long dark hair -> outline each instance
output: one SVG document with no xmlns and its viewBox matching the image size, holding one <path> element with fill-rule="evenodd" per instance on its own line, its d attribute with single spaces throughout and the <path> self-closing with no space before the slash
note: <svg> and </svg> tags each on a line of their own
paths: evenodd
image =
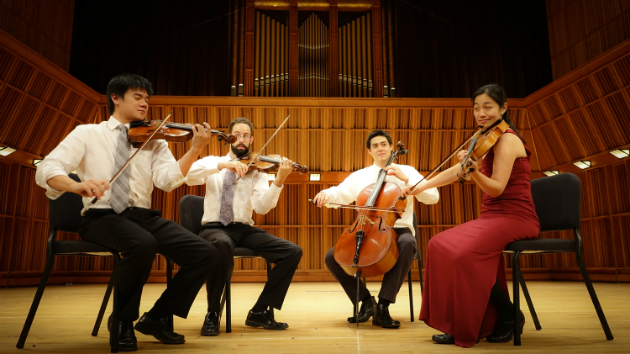
<svg viewBox="0 0 630 354">
<path fill-rule="evenodd" d="M 492 83 L 479 88 L 472 94 L 471 99 L 474 103 L 475 98 L 480 95 L 485 93 L 489 95 L 501 108 L 505 104 L 507 100 L 507 96 L 503 88 L 497 84 Z M 523 142 L 525 145 L 526 143 L 524 138 L 518 131 L 509 117 L 508 111 L 507 109 L 503 115 L 502 114 L 502 119 L 507 122 L 511 130 L 515 132 Z"/>
</svg>

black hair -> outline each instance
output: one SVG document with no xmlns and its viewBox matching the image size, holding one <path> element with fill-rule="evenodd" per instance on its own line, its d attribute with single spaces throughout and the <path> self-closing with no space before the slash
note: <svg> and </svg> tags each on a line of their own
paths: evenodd
<svg viewBox="0 0 630 354">
<path fill-rule="evenodd" d="M 382 130 L 373 130 L 368 136 L 366 142 L 367 149 L 370 149 L 371 141 L 374 137 L 380 136 L 384 136 L 386 138 L 390 145 L 392 145 L 392 139 L 390 135 L 386 132 Z"/>
<path fill-rule="evenodd" d="M 249 135 L 253 136 L 254 127 L 252 122 L 248 119 L 243 117 L 239 117 L 234 119 L 230 122 L 228 129 L 230 135 L 232 132 L 233 126 L 236 124 L 245 124 L 249 126 L 250 128 L 251 134 Z"/>
<path fill-rule="evenodd" d="M 153 94 L 153 88 L 151 83 L 146 79 L 138 75 L 125 73 L 125 74 L 118 75 L 111 79 L 107 85 L 106 92 L 108 109 L 111 116 L 114 112 L 115 107 L 111 95 L 114 94 L 122 99 L 129 88 L 137 89 L 141 88 L 146 90 L 149 97 Z"/>
<path fill-rule="evenodd" d="M 507 100 L 507 96 L 504 90 L 501 86 L 497 84 L 492 83 L 486 85 L 479 88 L 472 94 L 471 99 L 473 102 L 473 104 L 476 97 L 485 93 L 489 96 L 501 107 L 505 104 Z M 527 144 L 523 136 L 517 130 L 509 117 L 507 109 L 501 118 L 508 123 L 510 129 L 514 131 L 525 144 Z"/>
</svg>

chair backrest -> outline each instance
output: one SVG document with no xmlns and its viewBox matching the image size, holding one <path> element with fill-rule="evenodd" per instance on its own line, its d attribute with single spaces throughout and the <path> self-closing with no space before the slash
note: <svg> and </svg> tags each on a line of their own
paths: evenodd
<svg viewBox="0 0 630 354">
<path fill-rule="evenodd" d="M 572 229 L 578 228 L 580 224 L 581 196 L 581 183 L 578 177 L 572 173 L 562 173 L 557 175 L 541 178 L 531 181 L 531 188 L 534 205 L 540 222 L 541 232 Z"/>
<path fill-rule="evenodd" d="M 204 198 L 199 196 L 191 195 L 187 195 L 180 199 L 179 205 L 180 223 L 183 227 L 195 234 L 200 234 L 202 227 L 201 223 L 204 211 Z"/>
<path fill-rule="evenodd" d="M 49 221 L 50 229 L 53 230 L 77 233 L 82 220 L 81 211 L 83 208 L 82 196 L 74 193 L 66 192 L 56 199 L 54 200 L 49 199 Z M 75 174 L 70 174 L 69 177 L 78 182 L 80 182 L 79 177 Z"/>
</svg>

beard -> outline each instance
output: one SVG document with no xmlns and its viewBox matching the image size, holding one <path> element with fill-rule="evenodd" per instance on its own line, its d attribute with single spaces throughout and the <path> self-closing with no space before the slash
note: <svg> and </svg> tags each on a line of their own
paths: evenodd
<svg viewBox="0 0 630 354">
<path fill-rule="evenodd" d="M 236 158 L 240 158 L 247 155 L 249 152 L 249 146 L 245 146 L 245 149 L 241 150 L 240 151 L 237 147 L 238 145 L 231 145 L 231 151 L 238 157 Z M 239 144 L 242 145 L 244 146 L 244 144 Z"/>
</svg>

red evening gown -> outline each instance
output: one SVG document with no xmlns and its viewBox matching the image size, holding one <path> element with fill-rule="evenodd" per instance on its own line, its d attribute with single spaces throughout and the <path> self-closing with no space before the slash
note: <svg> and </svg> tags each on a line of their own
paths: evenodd
<svg viewBox="0 0 630 354">
<path fill-rule="evenodd" d="M 527 156 L 516 159 L 506 188 L 500 196 L 493 198 L 484 193 L 482 203 L 482 211 L 479 218 L 440 233 L 429 241 L 427 249 L 423 297 L 420 318 L 428 325 L 454 337 L 456 346 L 471 347 L 476 343 L 482 327 L 482 339 L 492 332 L 497 320 L 497 309 L 489 301 L 491 290 L 497 279 L 508 295 L 502 252 L 506 245 L 517 240 L 536 238 L 539 234 L 540 226 L 531 195 L 530 174 L 530 153 L 527 149 Z M 494 152 L 492 148 L 482 162 L 481 171 L 488 178 L 492 175 Z"/>
</svg>

